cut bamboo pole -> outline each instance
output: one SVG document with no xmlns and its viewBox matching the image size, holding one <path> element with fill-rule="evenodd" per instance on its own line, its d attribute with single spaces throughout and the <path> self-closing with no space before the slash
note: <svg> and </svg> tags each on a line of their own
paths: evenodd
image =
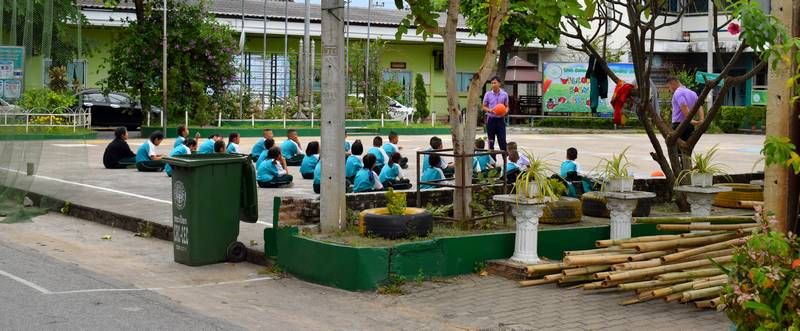
<svg viewBox="0 0 800 331">
<path fill-rule="evenodd" d="M 719 304 L 721 301 L 721 297 L 718 296 L 718 297 L 706 300 L 696 301 L 695 304 L 697 308 L 716 308 Z"/>
<path fill-rule="evenodd" d="M 565 267 L 580 266 L 601 265 L 605 265 L 617 263 L 626 262 L 628 257 L 631 256 L 628 254 L 619 254 L 615 255 L 588 255 L 568 256 L 563 259 L 563 263 Z"/>
<path fill-rule="evenodd" d="M 674 285 L 656 289 L 650 292 L 649 295 L 655 298 L 665 297 L 672 294 L 681 292 L 691 290 L 693 282 L 684 280 L 677 280 L 681 282 Z"/>
<path fill-rule="evenodd" d="M 743 245 L 746 241 L 747 238 L 736 238 L 721 242 L 703 246 L 676 253 L 666 255 L 659 258 L 666 263 L 672 262 L 692 256 L 708 252 L 725 249 L 737 246 Z"/>
<path fill-rule="evenodd" d="M 684 231 L 707 230 L 736 230 L 757 227 L 760 225 L 753 223 L 749 223 L 747 224 L 713 224 L 709 225 L 705 224 L 658 224 L 656 229 L 663 231 Z"/>
<path fill-rule="evenodd" d="M 618 246 L 613 246 L 611 247 L 602 248 L 594 249 L 581 250 L 571 251 L 565 251 L 563 256 L 580 255 L 590 255 L 600 253 L 609 253 L 614 252 L 627 251 Z"/>
<path fill-rule="evenodd" d="M 719 279 L 698 282 L 694 282 L 692 286 L 692 289 L 700 289 L 725 285 L 728 282 L 727 275 L 722 275 L 723 278 Z"/>
<path fill-rule="evenodd" d="M 680 234 L 681 239 L 682 238 L 692 238 L 709 236 L 723 234 L 728 232 L 730 231 L 708 231 L 706 232 L 693 232 Z"/>
<path fill-rule="evenodd" d="M 556 274 L 553 274 L 544 276 L 543 279 L 548 280 L 558 280 L 564 278 L 564 275 L 560 273 Z"/>
<path fill-rule="evenodd" d="M 560 272 L 564 267 L 562 263 L 545 263 L 547 264 L 528 265 L 526 268 L 528 274 L 539 273 L 547 273 Z"/>
<path fill-rule="evenodd" d="M 635 282 L 630 283 L 620 284 L 619 283 L 618 287 L 621 291 L 645 289 L 662 286 L 671 285 L 682 282 L 683 281 L 677 280 L 670 281 L 652 280 L 647 281 Z"/>
<path fill-rule="evenodd" d="M 736 238 L 744 236 L 743 234 L 733 233 L 727 233 L 718 235 L 706 237 L 690 238 L 685 238 L 660 242 L 649 242 L 636 244 L 635 248 L 640 252 L 645 252 L 674 249 L 681 247 L 692 247 L 703 246 Z"/>
<path fill-rule="evenodd" d="M 690 257 L 674 261 L 673 262 L 679 263 L 692 261 L 701 260 L 709 258 L 713 258 L 731 255 L 733 254 L 733 249 L 724 249 L 722 250 L 714 251 L 691 256 Z"/>
<path fill-rule="evenodd" d="M 603 288 L 603 281 L 596 281 L 594 282 L 583 284 L 583 289 L 586 290 L 593 290 Z"/>
<path fill-rule="evenodd" d="M 747 223 L 755 223 L 753 216 L 749 215 L 747 216 L 716 216 L 694 217 L 686 216 L 676 217 L 672 216 L 662 217 L 637 217 L 633 219 L 633 223 L 644 224 L 685 224 L 703 222 L 709 222 L 713 224 L 724 224 Z"/>
<path fill-rule="evenodd" d="M 616 264 L 612 267 L 616 271 L 620 271 L 640 269 L 646 268 L 655 267 L 662 265 L 662 261 L 657 258 L 652 259 L 644 261 L 630 262 Z"/>
<path fill-rule="evenodd" d="M 664 297 L 664 300 L 667 302 L 671 302 L 680 300 L 684 294 L 682 293 L 686 291 L 681 291 L 683 292 L 674 293 Z"/>
<path fill-rule="evenodd" d="M 702 299 L 711 298 L 719 296 L 723 290 L 723 286 L 715 286 L 701 289 L 693 290 L 684 292 L 681 298 L 681 302 L 688 302 L 697 300 Z"/>
<path fill-rule="evenodd" d="M 520 287 L 524 287 L 540 285 L 544 284 L 553 283 L 557 281 L 558 280 L 537 279 L 539 280 L 528 280 L 520 281 L 518 282 L 519 286 Z"/>
<path fill-rule="evenodd" d="M 575 275 L 573 276 L 565 276 L 560 279 L 557 281 L 559 285 L 566 284 L 573 284 L 577 282 L 587 282 L 593 280 L 590 275 Z"/>
<path fill-rule="evenodd" d="M 594 266 L 590 266 L 578 268 L 568 269 L 563 270 L 562 273 L 565 277 L 570 276 L 584 275 L 588 275 L 591 280 L 591 274 L 598 272 L 603 271 L 610 269 L 611 265 L 596 265 Z"/>
<path fill-rule="evenodd" d="M 723 273 L 723 271 L 716 267 L 714 268 L 710 268 L 694 270 L 690 271 L 678 272 L 667 273 L 657 276 L 657 279 L 667 281 L 671 280 L 686 279 L 692 279 L 702 277 L 714 276 L 719 275 Z M 699 260 L 694 262 L 700 262 Z"/>
<path fill-rule="evenodd" d="M 620 302 L 620 305 L 624 306 L 638 303 L 643 302 L 639 299 L 637 298 L 633 298 L 631 299 L 630 299 Z"/>
<path fill-rule="evenodd" d="M 658 241 L 676 239 L 681 237 L 678 235 L 656 235 L 652 236 L 645 236 L 622 239 L 599 240 L 594 243 L 598 247 L 607 247 L 615 245 L 620 245 L 624 243 L 645 242 Z"/>
<path fill-rule="evenodd" d="M 610 274 L 604 278 L 610 281 L 620 281 L 640 277 L 658 275 L 670 272 L 682 270 L 695 267 L 711 265 L 711 261 L 707 260 L 699 260 L 697 261 L 693 261 L 655 267 L 634 270 L 626 271 Z M 732 261 L 732 256 L 726 256 L 713 259 L 718 263 L 724 263 Z M 667 278 L 661 280 L 671 280 Z"/>
<path fill-rule="evenodd" d="M 633 262 L 647 260 L 663 256 L 675 252 L 673 251 L 650 251 L 652 252 L 648 252 L 637 254 L 631 255 L 628 259 L 629 262 Z"/>
<path fill-rule="evenodd" d="M 737 202 L 737 204 L 738 206 L 746 208 L 753 208 L 756 206 L 763 206 L 764 202 L 762 201 L 741 201 Z"/>
</svg>

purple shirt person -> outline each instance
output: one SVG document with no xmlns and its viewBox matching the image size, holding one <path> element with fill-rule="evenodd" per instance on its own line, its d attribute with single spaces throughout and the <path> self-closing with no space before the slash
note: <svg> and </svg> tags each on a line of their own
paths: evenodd
<svg viewBox="0 0 800 331">
<path fill-rule="evenodd" d="M 500 150 L 505 151 L 507 147 L 506 140 L 506 132 L 504 117 L 494 115 L 493 110 L 497 104 L 504 104 L 507 108 L 509 103 L 508 94 L 500 88 L 501 84 L 500 79 L 496 76 L 491 79 L 492 90 L 486 92 L 486 93 L 483 99 L 483 110 L 486 115 L 486 129 L 488 140 L 489 149 L 493 151 L 495 139 L 497 140 Z"/>
<path fill-rule="evenodd" d="M 670 76 L 667 80 L 667 84 L 669 88 L 673 93 L 672 102 L 672 128 L 675 129 L 687 118 L 691 110 L 698 101 L 698 97 L 696 93 L 683 86 L 678 79 Z M 694 130 L 694 125 L 701 123 L 704 119 L 704 112 L 701 106 L 698 112 L 699 116 L 699 121 L 691 119 L 691 125 L 681 134 L 681 138 L 685 141 L 689 139 Z"/>
</svg>

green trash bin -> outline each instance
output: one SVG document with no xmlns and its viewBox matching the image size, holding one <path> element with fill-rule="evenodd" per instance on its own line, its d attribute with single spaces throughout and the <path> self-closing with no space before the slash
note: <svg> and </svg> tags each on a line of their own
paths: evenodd
<svg viewBox="0 0 800 331">
<path fill-rule="evenodd" d="M 239 233 L 239 220 L 255 224 L 258 218 L 257 192 L 254 167 L 247 156 L 232 154 L 194 154 L 163 158 L 173 167 L 172 183 L 174 260 L 179 263 L 192 266 L 199 266 L 227 261 L 232 262 L 240 262 L 245 260 L 247 251 L 245 245 L 237 241 Z"/>
</svg>

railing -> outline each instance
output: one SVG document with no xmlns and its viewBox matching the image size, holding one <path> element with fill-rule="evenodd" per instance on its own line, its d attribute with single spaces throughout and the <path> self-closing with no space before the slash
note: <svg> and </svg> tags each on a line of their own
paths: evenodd
<svg viewBox="0 0 800 331">
<path fill-rule="evenodd" d="M 2 122 L 0 122 L 0 127 L 25 127 L 25 132 L 28 133 L 31 127 L 60 127 L 73 128 L 73 133 L 79 128 L 84 128 L 89 129 L 91 124 L 91 110 L 85 110 L 79 107 L 75 109 L 64 107 L 52 109 L 38 108 L 26 109 L 14 106 L 8 107 L 4 107 L 0 106 L 0 117 L 2 117 Z"/>
</svg>

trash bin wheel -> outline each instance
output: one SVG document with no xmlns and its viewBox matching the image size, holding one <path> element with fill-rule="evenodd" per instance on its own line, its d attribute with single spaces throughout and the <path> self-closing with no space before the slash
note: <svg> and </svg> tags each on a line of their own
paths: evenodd
<svg viewBox="0 0 800 331">
<path fill-rule="evenodd" d="M 237 241 L 230 244 L 227 249 L 226 254 L 226 258 L 228 262 L 236 263 L 245 261 L 247 256 L 247 247 L 242 243 Z"/>
</svg>

